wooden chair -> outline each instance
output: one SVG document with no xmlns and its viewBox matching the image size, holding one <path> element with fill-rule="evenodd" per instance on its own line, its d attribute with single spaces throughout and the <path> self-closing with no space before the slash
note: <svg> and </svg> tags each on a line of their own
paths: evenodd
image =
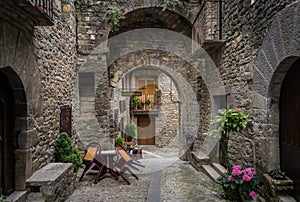
<svg viewBox="0 0 300 202">
<path fill-rule="evenodd" d="M 82 161 L 85 166 L 85 168 L 80 178 L 79 177 L 79 181 L 82 181 L 83 176 L 90 172 L 92 170 L 97 170 L 98 172 L 98 173 L 94 181 L 95 185 L 96 184 L 99 178 L 103 173 L 105 169 L 105 166 L 101 163 L 103 162 L 101 159 L 100 152 L 101 154 L 101 147 L 98 143 L 94 142 L 92 142 L 86 147 L 84 155 Z"/>
<path fill-rule="evenodd" d="M 131 169 L 140 170 L 135 166 L 146 167 L 143 165 L 138 161 L 133 158 L 121 147 L 117 147 L 116 150 L 118 156 L 118 160 L 115 162 L 114 167 L 114 171 L 129 185 L 131 184 L 123 174 L 126 171 L 128 171 L 131 175 L 137 179 L 139 179 L 132 171 Z"/>
</svg>

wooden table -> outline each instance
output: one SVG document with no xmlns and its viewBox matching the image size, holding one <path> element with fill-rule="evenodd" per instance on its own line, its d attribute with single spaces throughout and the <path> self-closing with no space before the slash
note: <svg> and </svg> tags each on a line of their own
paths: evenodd
<svg viewBox="0 0 300 202">
<path fill-rule="evenodd" d="M 95 158 L 101 161 L 100 162 L 104 165 L 104 167 L 101 173 L 96 177 L 95 182 L 98 182 L 100 177 L 104 176 L 107 172 L 108 173 L 113 176 L 117 181 L 118 179 L 118 175 L 113 169 L 113 164 L 114 160 L 113 159 L 116 155 L 116 151 L 114 150 L 104 150 L 103 152 L 102 150 L 98 157 Z"/>
</svg>

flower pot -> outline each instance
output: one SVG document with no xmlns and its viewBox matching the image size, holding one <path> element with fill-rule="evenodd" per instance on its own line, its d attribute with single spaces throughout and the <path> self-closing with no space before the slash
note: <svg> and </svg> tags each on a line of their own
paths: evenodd
<svg viewBox="0 0 300 202">
<path fill-rule="evenodd" d="M 233 189 L 225 187 L 223 187 L 225 199 L 233 201 L 241 201 L 241 197 L 237 189 Z"/>
<path fill-rule="evenodd" d="M 283 195 L 289 195 L 293 190 L 293 182 L 292 180 L 288 178 L 285 180 L 276 180 L 272 178 L 271 177 L 269 174 L 264 174 L 263 177 L 263 179 L 265 183 L 266 184 L 268 189 L 272 196 Z"/>
</svg>

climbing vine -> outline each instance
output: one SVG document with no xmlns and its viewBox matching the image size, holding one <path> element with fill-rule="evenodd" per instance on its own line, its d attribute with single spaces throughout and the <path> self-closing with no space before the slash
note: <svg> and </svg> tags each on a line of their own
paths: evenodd
<svg viewBox="0 0 300 202">
<path fill-rule="evenodd" d="M 75 11 L 77 15 L 79 11 L 80 12 L 84 10 L 82 9 L 84 9 L 93 1 L 91 0 L 76 0 L 74 1 Z"/>
<path fill-rule="evenodd" d="M 164 12 L 167 8 L 168 7 L 172 7 L 172 9 L 176 9 L 175 8 L 180 2 L 180 0 L 162 0 L 161 6 L 162 6 Z"/>
<path fill-rule="evenodd" d="M 122 11 L 125 8 L 117 3 L 122 3 L 126 1 L 124 0 L 113 0 L 111 5 L 109 5 L 106 11 L 106 17 L 107 23 L 111 26 L 112 30 L 113 31 L 117 31 L 119 28 L 120 24 L 120 20 L 124 19 L 125 17 Z"/>
</svg>

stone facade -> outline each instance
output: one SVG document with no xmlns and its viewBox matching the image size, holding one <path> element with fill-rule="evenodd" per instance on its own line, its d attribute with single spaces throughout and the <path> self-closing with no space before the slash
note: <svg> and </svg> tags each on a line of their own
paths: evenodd
<svg viewBox="0 0 300 202">
<path fill-rule="evenodd" d="M 73 95 L 76 78 L 76 64 L 75 31 L 75 23 L 73 2 L 69 2 L 68 4 L 62 4 L 54 19 L 54 25 L 50 27 L 36 27 L 34 31 L 34 37 L 33 41 L 35 48 L 35 53 L 37 65 L 36 68 L 39 72 L 39 76 L 40 84 L 38 85 L 40 89 L 39 94 L 35 99 L 37 99 L 39 104 L 37 108 L 39 110 L 37 115 L 35 107 L 33 112 L 35 125 L 31 126 L 36 130 L 36 140 L 33 144 L 31 149 L 33 150 L 33 171 L 53 161 L 54 144 L 60 129 L 60 107 L 66 105 L 73 106 L 74 93 Z M 75 129 L 73 134 L 68 134 L 71 136 L 75 136 Z M 76 105 L 73 113 L 76 114 Z"/>
<path fill-rule="evenodd" d="M 259 53 L 265 37 L 270 38 L 270 34 L 266 34 L 271 27 L 272 23 L 277 21 L 278 16 L 282 14 L 276 14 L 289 5 L 293 1 L 270 1 L 266 2 L 256 1 L 251 6 L 250 1 L 238 2 L 240 1 L 232 1 L 225 4 L 224 10 L 227 11 L 224 16 L 223 37 L 226 43 L 223 55 L 223 66 L 220 70 L 225 83 L 229 99 L 232 100 L 231 107 L 238 108 L 247 113 L 253 118 L 252 126 L 247 129 L 242 135 L 236 134 L 231 135 L 229 158 L 234 162 L 241 162 L 253 164 L 264 170 L 270 170 L 279 166 L 279 161 L 278 144 L 275 139 L 270 137 L 270 131 L 277 131 L 277 138 L 279 134 L 278 126 L 272 126 L 272 122 L 276 121 L 276 117 L 269 119 L 270 115 L 268 111 L 269 100 L 265 96 L 269 87 L 263 83 L 266 80 L 261 78 L 257 72 L 266 72 L 266 65 L 263 64 Z M 281 36 L 282 30 L 275 30 L 272 40 L 276 40 L 275 35 Z M 267 78 L 271 79 L 272 75 L 270 73 Z M 276 69 L 277 65 L 272 65 L 272 68 Z M 272 53 L 268 49 L 267 55 Z M 240 148 L 248 148 L 242 150 Z M 270 61 L 276 58 L 272 58 Z M 269 149 L 267 145 L 270 145 Z"/>
<path fill-rule="evenodd" d="M 60 121 L 60 107 L 64 105 L 68 105 L 72 106 L 74 97 L 74 83 L 76 74 L 75 23 L 73 1 L 66 1 L 62 5 L 60 1 L 53 1 L 53 10 L 45 7 L 38 7 L 34 2 L 24 1 L 20 1 L 16 4 L 10 1 L 1 1 L 1 21 L 0 25 L 1 29 L 0 40 L 1 47 L 0 60 L 0 70 L 8 79 L 13 90 L 15 102 L 15 124 L 14 135 L 15 147 L 13 152 L 15 155 L 15 185 L 14 190 L 25 190 L 25 180 L 30 177 L 33 172 L 47 164 L 53 161 L 54 141 L 59 133 Z"/>
</svg>

